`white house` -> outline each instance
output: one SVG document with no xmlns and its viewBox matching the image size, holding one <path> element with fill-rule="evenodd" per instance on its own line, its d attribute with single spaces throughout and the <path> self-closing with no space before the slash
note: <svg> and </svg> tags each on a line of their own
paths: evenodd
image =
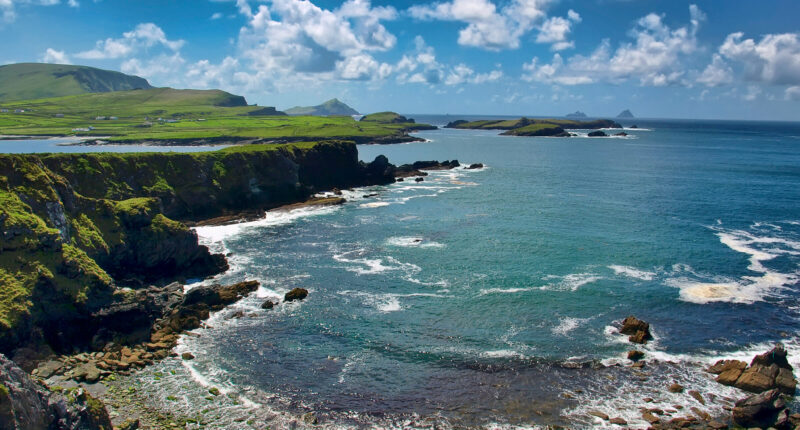
<svg viewBox="0 0 800 430">
<path fill-rule="evenodd" d="M 97 120 L 106 120 L 106 117 L 104 116 L 98 116 L 94 119 Z"/>
<path fill-rule="evenodd" d="M 60 113 L 58 113 L 54 115 L 56 118 L 64 118 L 64 114 Z"/>
<path fill-rule="evenodd" d="M 0 113 L 8 113 L 9 111 L 9 109 L 3 108 L 4 109 L 0 109 Z"/>
</svg>

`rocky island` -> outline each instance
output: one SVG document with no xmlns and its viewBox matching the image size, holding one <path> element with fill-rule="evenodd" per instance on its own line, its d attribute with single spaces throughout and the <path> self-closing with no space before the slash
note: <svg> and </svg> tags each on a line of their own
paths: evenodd
<svg viewBox="0 0 800 430">
<path fill-rule="evenodd" d="M 465 129 L 504 130 L 502 135 L 517 136 L 538 136 L 561 137 L 569 137 L 573 135 L 565 130 L 584 129 L 621 128 L 623 127 L 614 121 L 601 119 L 600 120 L 586 121 L 551 119 L 529 119 L 524 117 L 517 120 L 485 120 L 471 121 L 459 120 L 448 123 L 444 128 Z"/>
</svg>

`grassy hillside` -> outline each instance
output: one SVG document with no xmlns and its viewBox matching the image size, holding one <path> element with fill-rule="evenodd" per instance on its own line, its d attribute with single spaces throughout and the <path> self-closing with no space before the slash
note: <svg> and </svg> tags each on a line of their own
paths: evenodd
<svg viewBox="0 0 800 430">
<path fill-rule="evenodd" d="M 294 141 L 313 139 L 346 139 L 366 143 L 376 140 L 404 138 L 407 131 L 421 128 L 421 125 L 406 123 L 358 122 L 349 117 L 328 117 L 306 116 L 299 117 L 250 115 L 265 108 L 257 106 L 247 106 L 244 98 L 217 90 L 178 90 L 167 88 L 81 95 L 47 99 L 12 102 L 2 105 L 11 111 L 0 114 L 0 135 L 96 136 L 115 142 L 153 141 L 168 142 L 186 141 L 229 142 L 252 139 L 260 139 Z M 15 114 L 14 109 L 21 109 L 26 111 Z"/>
<path fill-rule="evenodd" d="M 145 79 L 117 72 L 82 66 L 30 63 L 20 63 L 0 66 L 0 102 L 15 100 L 25 100 L 93 93 L 153 88 Z"/>
<path fill-rule="evenodd" d="M 285 114 L 292 115 L 331 116 L 343 116 L 358 115 L 359 112 L 335 98 L 324 102 L 322 105 L 301 107 L 299 106 L 285 110 Z"/>
</svg>

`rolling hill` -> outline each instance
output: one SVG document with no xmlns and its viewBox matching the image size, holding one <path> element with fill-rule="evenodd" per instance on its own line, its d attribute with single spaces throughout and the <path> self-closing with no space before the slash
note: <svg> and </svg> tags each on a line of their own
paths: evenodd
<svg viewBox="0 0 800 430">
<path fill-rule="evenodd" d="M 148 81 L 142 78 L 121 73 L 84 66 L 63 65 L 35 63 L 20 63 L 0 66 L 0 102 L 58 97 L 91 93 L 101 93 L 139 89 L 148 89 L 152 88 Z"/>
<path fill-rule="evenodd" d="M 306 115 L 315 116 L 343 116 L 358 115 L 359 112 L 339 100 L 336 98 L 329 100 L 320 105 L 303 107 L 299 106 L 285 110 L 286 114 L 294 116 Z"/>
</svg>

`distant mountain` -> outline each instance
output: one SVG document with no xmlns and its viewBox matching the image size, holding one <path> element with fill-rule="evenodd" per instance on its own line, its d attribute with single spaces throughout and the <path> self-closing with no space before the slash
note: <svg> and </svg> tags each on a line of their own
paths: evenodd
<svg viewBox="0 0 800 430">
<path fill-rule="evenodd" d="M 20 63 L 0 66 L 0 101 L 23 100 L 58 97 L 91 93 L 102 93 L 106 92 L 153 88 L 146 79 L 117 72 L 82 66 L 33 63 Z"/>
<path fill-rule="evenodd" d="M 634 116 L 631 111 L 626 109 L 627 110 L 622 111 L 617 117 L 618 118 L 634 118 Z"/>
<path fill-rule="evenodd" d="M 568 114 L 564 117 L 571 118 L 586 118 L 587 116 L 586 114 L 580 111 L 576 111 L 576 112 Z"/>
<path fill-rule="evenodd" d="M 301 107 L 299 106 L 285 110 L 286 114 L 294 116 L 304 115 L 319 116 L 343 116 L 358 115 L 359 113 L 354 109 L 339 100 L 335 98 L 324 102 L 322 105 Z"/>
</svg>

